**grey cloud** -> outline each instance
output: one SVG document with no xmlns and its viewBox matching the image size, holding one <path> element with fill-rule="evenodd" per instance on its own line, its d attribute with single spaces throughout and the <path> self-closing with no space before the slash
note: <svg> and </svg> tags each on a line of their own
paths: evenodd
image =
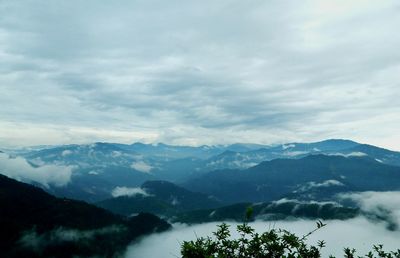
<svg viewBox="0 0 400 258">
<path fill-rule="evenodd" d="M 101 1 L 58 1 L 54 3 L 39 1 L 3 1 L 0 5 L 0 44 L 4 49 L 0 54 L 8 58 L 0 62 L 2 93 L 0 100 L 6 107 L 0 113 L 0 119 L 5 122 L 31 123 L 47 129 L 51 127 L 73 128 L 78 127 L 97 128 L 115 133 L 129 131 L 133 132 L 124 141 L 133 141 L 139 137 L 135 133 L 156 135 L 157 141 L 171 141 L 175 143 L 226 143 L 232 140 L 260 142 L 308 141 L 331 137 L 353 138 L 392 147 L 396 146 L 388 135 L 392 135 L 398 141 L 399 118 L 393 115 L 400 111 L 396 102 L 400 95 L 397 83 L 400 66 L 399 55 L 395 50 L 400 41 L 397 31 L 399 6 L 394 0 L 377 6 L 374 1 L 312 1 L 285 3 L 278 1 L 244 3 L 239 1 L 200 2 L 124 1 L 116 3 Z M 226 135 L 221 138 L 221 130 Z"/>
</svg>

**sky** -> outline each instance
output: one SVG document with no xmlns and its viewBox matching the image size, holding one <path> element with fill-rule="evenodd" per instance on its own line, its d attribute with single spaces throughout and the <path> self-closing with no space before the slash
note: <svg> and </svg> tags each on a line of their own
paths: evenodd
<svg viewBox="0 0 400 258">
<path fill-rule="evenodd" d="M 139 141 L 148 143 L 159 142 L 181 145 L 224 144 L 236 142 L 248 142 L 268 144 L 290 142 L 308 142 L 331 138 L 345 138 L 400 151 L 400 52 L 398 48 L 400 44 L 400 4 L 397 0 L 375 1 L 364 0 L 300 1 L 262 0 L 246 1 L 152 1 L 60 0 L 56 1 L 18 0 L 0 0 L 0 147 L 55 144 L 82 143 L 101 141 L 128 143 Z"/>
</svg>

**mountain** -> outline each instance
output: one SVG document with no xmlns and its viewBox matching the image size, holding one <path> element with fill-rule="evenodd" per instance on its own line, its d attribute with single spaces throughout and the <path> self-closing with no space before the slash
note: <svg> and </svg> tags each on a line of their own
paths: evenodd
<svg viewBox="0 0 400 258">
<path fill-rule="evenodd" d="M 267 145 L 244 143 L 237 143 L 229 145 L 204 145 L 196 147 L 190 146 L 179 146 L 169 145 L 161 143 L 153 144 L 146 144 L 137 142 L 129 146 L 129 149 L 137 152 L 147 156 L 161 157 L 165 159 L 179 159 L 190 158 L 195 157 L 201 159 L 207 159 L 228 150 L 242 152 L 254 150 L 266 147 L 268 147 Z"/>
<path fill-rule="evenodd" d="M 234 143 L 236 144 L 227 145 L 225 148 L 226 151 L 241 152 L 247 152 L 249 151 L 272 147 L 271 145 L 267 145 L 250 143 Z"/>
<path fill-rule="evenodd" d="M 150 144 L 136 143 L 132 144 L 102 143 L 75 145 L 65 145 L 61 146 L 25 149 L 15 151 L 11 154 L 23 156 L 33 167 L 39 167 L 47 165 L 62 166 L 68 166 L 73 169 L 72 177 L 67 185 L 59 186 L 51 185 L 45 190 L 57 196 L 82 200 L 95 203 L 112 197 L 111 193 L 117 187 L 140 187 L 145 181 L 156 180 L 168 181 L 178 184 L 183 184 L 215 170 L 245 170 L 255 166 L 265 161 L 270 161 L 276 159 L 300 159 L 310 155 L 322 154 L 332 156 L 355 157 L 367 157 L 384 164 L 400 166 L 400 153 L 348 140 L 336 139 L 332 139 L 313 143 L 291 143 L 271 146 L 265 145 L 236 143 L 238 144 L 193 147 L 189 146 L 176 146 L 164 144 Z M 245 182 L 236 186 L 245 187 Z"/>
<path fill-rule="evenodd" d="M 76 145 L 77 144 L 60 146 L 31 151 L 23 154 L 24 157 L 33 163 L 39 165 L 42 163 L 50 163 L 62 165 L 74 165 L 83 168 L 95 166 L 97 167 L 104 166 L 130 166 L 133 161 L 140 157 L 140 154 L 132 150 L 124 148 L 122 144 L 106 143 L 97 142 L 97 143 L 90 144 Z"/>
<path fill-rule="evenodd" d="M 209 146 L 205 145 L 197 147 L 187 146 L 179 146 L 169 145 L 161 143 L 155 144 L 146 144 L 138 142 L 130 145 L 130 149 L 138 152 L 144 155 L 156 157 L 168 160 L 173 159 L 178 159 L 191 157 L 195 157 L 203 159 L 216 155 L 224 151 L 224 146 Z"/>
<path fill-rule="evenodd" d="M 400 152 L 396 152 L 370 145 L 364 144 L 360 144 L 354 141 L 338 139 L 332 139 L 313 143 L 290 143 L 243 152 L 227 151 L 207 159 L 204 170 L 233 169 L 246 169 L 256 165 L 264 161 L 268 161 L 281 158 L 288 159 L 298 159 L 310 155 L 320 154 L 346 156 L 368 156 L 384 164 L 400 166 Z"/>
<path fill-rule="evenodd" d="M 253 212 L 250 220 L 262 220 L 266 221 L 281 220 L 293 218 L 316 219 L 340 219 L 342 220 L 356 217 L 360 212 L 358 208 L 348 207 L 332 202 L 318 203 L 320 202 L 300 202 L 296 200 L 288 200 L 284 199 L 276 202 L 259 203 L 255 204 L 251 203 L 239 203 L 214 209 L 208 209 L 183 212 L 178 214 L 172 218 L 172 222 L 186 223 L 190 224 L 197 223 L 201 223 L 219 221 L 233 221 L 242 222 L 247 220 L 245 215 L 248 208 L 251 207 Z"/>
<path fill-rule="evenodd" d="M 193 192 L 166 181 L 148 181 L 141 185 L 142 194 L 137 194 L 130 196 L 121 196 L 105 200 L 97 203 L 98 206 L 109 210 L 117 214 L 128 215 L 135 214 L 141 212 L 150 212 L 162 216 L 172 216 L 178 212 L 192 210 L 214 208 L 222 206 L 222 203 L 210 196 L 200 193 Z"/>
<path fill-rule="evenodd" d="M 116 254 L 123 252 L 125 247 L 132 241 L 145 234 L 167 230 L 171 225 L 153 215 L 144 213 L 128 219 L 113 214 L 103 209 L 91 205 L 84 202 L 57 198 L 45 192 L 41 189 L 0 175 L 0 248 L 3 257 L 61 257 L 86 256 L 111 257 Z"/>
<path fill-rule="evenodd" d="M 29 150 L 13 152 L 23 156 L 34 164 L 50 163 L 62 165 L 74 165 L 81 168 L 109 166 L 130 167 L 139 171 L 152 172 L 162 177 L 170 175 L 164 171 L 173 172 L 175 168 L 182 171 L 180 165 L 184 164 L 188 171 L 199 171 L 232 168 L 242 169 L 250 167 L 265 161 L 280 158 L 300 158 L 312 154 L 343 155 L 367 155 L 386 164 L 395 165 L 400 165 L 400 152 L 392 151 L 370 145 L 357 143 L 353 141 L 340 139 L 331 139 L 312 143 L 290 143 L 272 146 L 256 144 L 240 144 L 208 146 L 204 145 L 199 147 L 166 145 L 162 143 L 154 144 L 135 143 L 131 145 L 112 143 L 100 143 L 77 145 L 68 145 Z M 176 177 L 183 177 L 181 172 Z M 167 178 L 172 181 L 175 178 Z"/>
<path fill-rule="evenodd" d="M 171 160 L 164 162 L 157 162 L 153 169 L 152 173 L 157 179 L 174 182 L 183 182 L 191 178 L 197 177 L 199 175 L 205 172 L 203 168 L 204 166 L 204 160 L 196 157 L 188 157 L 179 159 Z"/>
<path fill-rule="evenodd" d="M 391 165 L 400 166 L 400 152 L 393 151 L 371 145 L 365 144 L 361 144 L 354 146 L 351 148 L 342 150 L 341 152 L 347 155 L 356 154 L 363 155 L 363 154 L 375 159 L 377 161 L 382 163 Z"/>
<path fill-rule="evenodd" d="M 286 195 L 300 190 L 307 185 L 311 187 L 346 186 L 346 190 L 361 191 L 387 191 L 400 189 L 400 167 L 386 165 L 376 161 L 368 157 L 354 157 L 332 156 L 319 154 L 317 155 L 312 155 L 299 159 L 276 159 L 271 161 L 263 162 L 258 165 L 245 170 L 223 170 L 213 171 L 182 184 L 188 189 L 214 196 L 222 201 L 230 203 L 241 202 L 251 202 L 270 201 L 278 199 Z"/>
<path fill-rule="evenodd" d="M 203 160 L 196 158 L 190 158 L 184 156 L 200 154 L 200 156 L 213 150 L 219 152 L 217 147 L 187 147 L 171 146 L 162 144 L 154 145 L 138 144 L 129 145 L 110 143 L 96 143 L 92 144 L 74 145 L 57 146 L 53 148 L 48 148 L 40 150 L 35 149 L 31 151 L 19 153 L 33 166 L 38 167 L 46 165 L 66 166 L 70 166 L 73 170 L 72 178 L 68 185 L 57 187 L 50 186 L 47 191 L 57 196 L 83 200 L 91 202 L 95 202 L 109 198 L 113 189 L 120 186 L 129 187 L 137 187 L 146 181 L 153 180 L 168 180 L 181 182 L 199 174 L 198 168 L 202 167 Z M 139 154 L 136 150 L 144 152 Z M 189 149 L 189 153 L 185 152 Z M 171 153 L 167 155 L 166 152 Z"/>
<path fill-rule="evenodd" d="M 237 144 L 230 146 L 202 146 L 198 147 L 182 146 L 175 146 L 163 144 L 147 144 L 137 143 L 130 145 L 124 144 L 96 142 L 98 143 L 77 145 L 75 144 L 51 147 L 22 149 L 21 151 L 14 151 L 10 156 L 21 155 L 34 167 L 39 167 L 47 165 L 66 166 L 73 168 L 71 180 L 67 185 L 45 187 L 46 191 L 59 197 L 78 199 L 94 203 L 111 197 L 111 193 L 115 187 L 137 187 L 146 181 L 153 180 L 166 180 L 174 182 L 182 182 L 206 172 L 203 159 L 215 154 L 223 152 L 226 148 L 249 150 L 263 145 Z"/>
<path fill-rule="evenodd" d="M 159 199 L 163 201 L 171 204 L 183 210 L 189 210 L 198 209 L 206 207 L 216 207 L 221 205 L 219 201 L 215 200 L 213 197 L 205 195 L 201 193 L 193 192 L 169 182 L 165 181 L 146 181 L 141 187 L 146 190 L 146 192 L 153 196 L 155 196 Z"/>
<path fill-rule="evenodd" d="M 287 150 L 299 152 L 316 152 L 321 151 L 319 152 L 332 151 L 337 151 L 354 147 L 360 144 L 358 143 L 350 140 L 338 139 L 329 139 L 327 140 L 311 143 L 289 143 L 274 147 L 274 148 L 271 149 L 275 151 L 282 150 Z"/>
<path fill-rule="evenodd" d="M 150 181 L 143 184 L 141 189 L 145 190 L 145 194 L 139 194 L 132 196 L 122 196 L 102 201 L 97 204 L 98 206 L 109 210 L 117 214 L 130 215 L 142 212 L 150 212 L 166 218 L 174 222 L 185 223 L 199 223 L 215 221 L 224 221 L 228 220 L 243 221 L 245 212 L 247 207 L 253 207 L 253 217 L 257 219 L 268 220 L 275 220 L 296 217 L 312 219 L 346 219 L 354 217 L 360 213 L 357 207 L 346 207 L 334 202 L 318 202 L 306 200 L 284 199 L 277 201 L 261 203 L 238 203 L 226 206 L 202 194 L 192 192 L 168 182 L 162 181 Z"/>
<path fill-rule="evenodd" d="M 311 154 L 327 153 L 336 153 L 341 150 L 355 147 L 360 144 L 352 141 L 337 139 L 332 139 L 313 143 L 290 143 L 268 147 L 264 147 L 243 152 L 239 152 L 230 150 L 222 153 L 209 159 L 206 164 L 206 168 L 209 170 L 226 169 L 245 169 L 256 165 L 262 162 L 280 158 L 301 158 Z"/>
</svg>

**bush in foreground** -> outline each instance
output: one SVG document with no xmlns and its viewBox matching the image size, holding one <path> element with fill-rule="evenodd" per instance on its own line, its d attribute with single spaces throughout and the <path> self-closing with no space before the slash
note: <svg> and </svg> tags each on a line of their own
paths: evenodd
<svg viewBox="0 0 400 258">
<path fill-rule="evenodd" d="M 316 229 L 301 237 L 298 236 L 286 230 L 278 229 L 273 229 L 260 234 L 255 232 L 253 228 L 246 223 L 237 226 L 237 231 L 241 237 L 232 240 L 229 225 L 224 223 L 220 224 L 217 231 L 213 233 L 214 237 L 200 237 L 193 241 L 184 241 L 181 247 L 181 252 L 182 258 L 248 258 L 252 257 L 257 258 L 317 258 L 321 257 L 321 249 L 325 247 L 325 241 L 318 241 L 316 246 L 306 244 L 307 238 L 317 230 L 325 226 L 321 221 L 318 221 Z M 400 258 L 400 250 L 388 252 L 384 251 L 382 245 L 375 245 L 369 253 L 363 256 L 358 256 L 355 249 L 344 248 L 344 258 L 350 258 L 362 257 L 369 258 Z M 246 217 L 252 214 L 249 210 Z"/>
</svg>

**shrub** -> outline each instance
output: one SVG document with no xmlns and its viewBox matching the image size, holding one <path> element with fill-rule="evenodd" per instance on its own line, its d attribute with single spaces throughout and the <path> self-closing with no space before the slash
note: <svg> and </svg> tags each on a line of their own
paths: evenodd
<svg viewBox="0 0 400 258">
<path fill-rule="evenodd" d="M 254 229 L 246 222 L 237 226 L 237 231 L 241 237 L 232 240 L 229 226 L 225 223 L 218 225 L 217 231 L 213 233 L 214 237 L 200 237 L 193 241 L 184 241 L 181 247 L 181 252 L 182 258 L 263 258 L 317 258 L 321 257 L 321 249 L 326 246 L 324 241 L 318 241 L 316 246 L 306 244 L 307 238 L 316 231 L 325 226 L 322 221 L 318 221 L 315 229 L 304 236 L 300 237 L 286 230 L 280 229 L 272 229 L 263 233 L 256 233 Z M 382 245 L 375 245 L 372 250 L 364 256 L 356 256 L 356 249 L 344 248 L 344 258 L 350 258 L 362 257 L 371 258 L 400 258 L 400 250 L 389 252 L 385 252 Z M 247 210 L 246 217 L 251 218 L 251 209 Z M 330 258 L 335 258 L 331 255 Z"/>
</svg>

